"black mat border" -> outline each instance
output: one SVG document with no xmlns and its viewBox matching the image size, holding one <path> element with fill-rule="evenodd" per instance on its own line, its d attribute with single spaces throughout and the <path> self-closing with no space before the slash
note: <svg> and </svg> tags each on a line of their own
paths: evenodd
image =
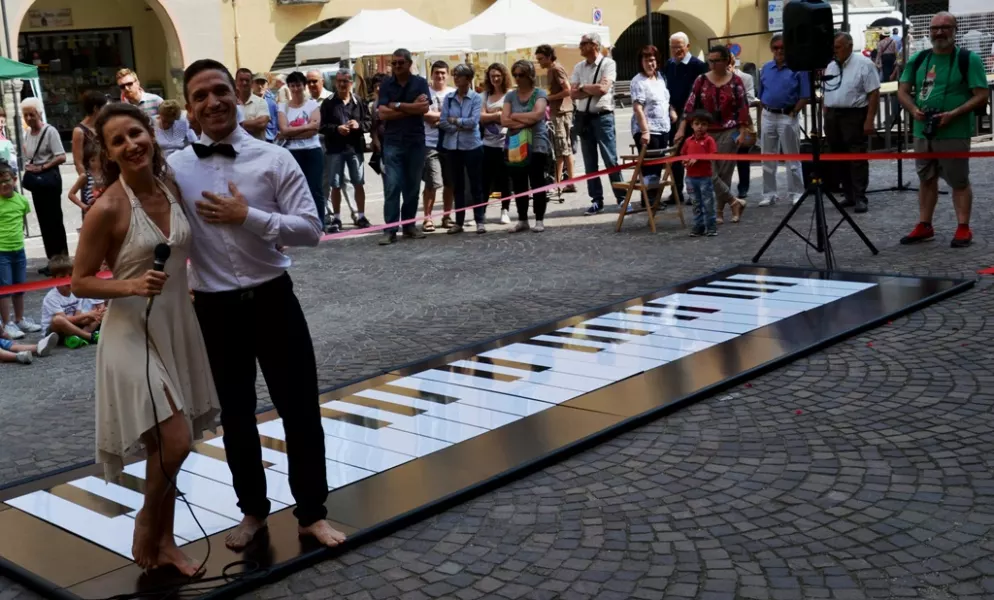
<svg viewBox="0 0 994 600">
<path fill-rule="evenodd" d="M 822 280 L 873 281 L 889 278 L 951 282 L 951 287 L 900 308 L 746 370 L 666 404 L 620 421 L 614 425 L 560 447 L 544 455 L 392 518 L 355 533 L 339 548 L 310 551 L 267 569 L 263 574 L 233 581 L 197 597 L 210 600 L 235 597 L 313 565 L 389 535 L 409 525 L 423 520 L 572 456 L 729 388 L 759 376 L 829 346 L 968 290 L 976 284 L 976 280 L 956 280 L 946 277 L 839 271 L 829 273 L 815 268 L 791 267 L 768 265 L 739 264 L 722 268 L 705 275 L 683 281 L 644 295 L 603 304 L 579 314 L 552 319 L 482 341 L 471 343 L 331 388 L 321 393 L 328 393 L 401 370 L 408 370 L 454 354 L 480 348 L 512 336 L 531 335 L 567 320 L 658 297 L 663 293 L 677 293 L 691 284 L 698 285 L 733 274 L 761 274 L 768 271 L 780 272 L 776 277 L 802 273 Z M 0 572 L 45 596 L 62 600 L 83 600 L 0 556 Z M 61 474 L 73 469 L 65 468 L 54 474 Z M 34 480 L 52 477 L 52 473 Z M 30 482 L 16 482 L 18 487 Z"/>
</svg>

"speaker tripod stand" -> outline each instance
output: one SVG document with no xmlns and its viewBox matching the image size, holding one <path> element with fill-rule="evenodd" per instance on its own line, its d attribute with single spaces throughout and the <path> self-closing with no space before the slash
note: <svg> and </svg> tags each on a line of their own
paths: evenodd
<svg viewBox="0 0 994 600">
<path fill-rule="evenodd" d="M 821 157 L 821 126 L 819 122 L 821 117 L 817 93 L 820 79 L 814 71 L 809 71 L 811 105 L 811 131 L 809 135 L 812 142 L 811 184 L 807 186 L 805 192 L 791 208 L 751 260 L 756 264 L 772 243 L 785 228 L 790 230 L 814 250 L 825 255 L 826 269 L 830 271 L 835 270 L 836 264 L 830 238 L 843 222 L 847 223 L 859 237 L 873 255 L 878 254 L 878 250 L 860 228 L 845 209 L 825 187 L 820 174 L 823 167 Z M 813 242 L 806 236 L 792 226 L 790 221 L 805 202 L 810 199 L 814 200 L 815 241 Z M 825 197 L 829 200 L 840 213 L 842 219 L 829 230 L 825 210 Z"/>
</svg>

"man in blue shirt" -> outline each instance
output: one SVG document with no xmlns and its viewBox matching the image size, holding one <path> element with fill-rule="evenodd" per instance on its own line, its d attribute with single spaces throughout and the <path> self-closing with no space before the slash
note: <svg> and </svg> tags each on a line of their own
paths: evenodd
<svg viewBox="0 0 994 600">
<path fill-rule="evenodd" d="M 258 96 L 262 97 L 267 103 L 270 116 L 270 120 L 266 129 L 266 141 L 271 143 L 274 142 L 278 134 L 278 106 L 275 95 L 272 91 L 268 89 L 268 80 L 265 74 L 260 72 L 253 75 L 253 93 Z"/>
<path fill-rule="evenodd" d="M 708 67 L 704 62 L 690 54 L 688 35 L 682 32 L 676 32 L 670 38 L 670 49 L 672 57 L 667 62 L 664 68 L 664 75 L 670 98 L 670 106 L 677 112 L 678 118 L 671 124 L 668 143 L 671 147 L 674 143 L 676 133 L 683 118 L 683 110 L 689 96 L 695 80 L 708 71 Z M 678 161 L 671 164 L 675 182 L 676 198 L 667 199 L 668 204 L 683 199 L 684 175 L 684 164 Z"/>
<path fill-rule="evenodd" d="M 763 154 L 796 154 L 800 152 L 800 128 L 798 116 L 804 109 L 810 96 L 809 76 L 805 73 L 793 71 L 786 66 L 783 35 L 777 34 L 771 38 L 770 46 L 774 59 L 764 64 L 760 72 L 760 100 L 762 107 L 761 132 L 761 146 Z M 763 197 L 758 206 L 769 206 L 777 201 L 777 161 L 763 161 Z M 787 189 L 790 201 L 796 203 L 804 191 L 802 169 L 799 161 L 788 161 L 786 165 L 787 177 Z"/>
<path fill-rule="evenodd" d="M 430 91 L 427 80 L 410 72 L 413 62 L 410 51 L 398 48 L 393 54 L 391 61 L 392 75 L 381 84 L 377 104 L 378 117 L 385 125 L 382 146 L 385 202 L 384 207 L 384 220 L 388 224 L 415 219 L 417 215 L 420 187 L 426 154 L 424 121 L 424 115 L 428 112 Z M 416 239 L 426 237 L 412 223 L 403 226 L 403 235 L 407 238 Z M 390 245 L 397 241 L 397 226 L 386 229 L 380 245 Z"/>
</svg>

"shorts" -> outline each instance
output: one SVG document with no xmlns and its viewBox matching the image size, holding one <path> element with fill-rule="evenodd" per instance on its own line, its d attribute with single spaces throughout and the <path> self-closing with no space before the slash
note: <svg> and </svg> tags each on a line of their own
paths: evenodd
<svg viewBox="0 0 994 600">
<path fill-rule="evenodd" d="M 26 282 L 26 277 L 27 263 L 25 251 L 22 249 L 15 251 L 0 251 L 0 288 Z"/>
<path fill-rule="evenodd" d="M 969 158 L 951 158 L 949 159 L 916 159 L 916 167 L 920 181 L 925 181 L 940 177 L 954 190 L 961 190 L 969 187 Z M 969 152 L 971 148 L 971 140 L 967 138 L 953 139 L 937 139 L 930 141 L 915 137 L 913 147 L 915 153 L 934 152 Z"/>
<path fill-rule="evenodd" d="M 354 185 L 364 185 L 364 165 L 361 156 L 354 149 L 350 148 L 340 153 L 335 153 L 326 155 L 325 167 L 330 175 L 330 184 L 332 189 L 340 189 L 344 186 L 343 177 L 346 167 L 348 170 L 349 182 Z"/>
<path fill-rule="evenodd" d="M 0 350 L 7 351 L 9 352 L 13 346 L 13 342 L 11 340 L 5 339 L 0 338 Z"/>
<path fill-rule="evenodd" d="M 423 173 L 423 181 L 427 189 L 440 189 L 452 185 L 451 168 L 449 157 L 445 151 L 430 148 L 427 149 Z"/>
<path fill-rule="evenodd" d="M 571 132 L 573 128 L 573 114 L 568 112 L 552 117 L 552 134 L 554 154 L 556 159 L 567 157 L 573 155 Z"/>
</svg>

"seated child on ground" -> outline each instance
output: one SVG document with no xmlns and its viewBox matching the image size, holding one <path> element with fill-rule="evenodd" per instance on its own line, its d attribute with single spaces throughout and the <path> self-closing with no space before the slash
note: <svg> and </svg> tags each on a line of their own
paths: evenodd
<svg viewBox="0 0 994 600">
<path fill-rule="evenodd" d="M 99 342 L 99 330 L 105 310 L 104 302 L 77 298 L 72 294 L 70 284 L 57 286 L 48 292 L 43 301 L 42 310 L 42 326 L 46 334 L 53 333 L 58 334 L 60 343 L 73 349 Z M 53 278 L 71 277 L 72 272 L 72 260 L 65 256 L 52 258 L 49 267 Z"/>
<path fill-rule="evenodd" d="M 0 328 L 0 363 L 10 363 L 17 362 L 23 364 L 31 364 L 34 356 L 44 357 L 49 355 L 52 349 L 57 343 L 58 336 L 53 333 L 43 338 L 36 344 L 22 344 L 14 343 L 4 331 Z"/>
</svg>

